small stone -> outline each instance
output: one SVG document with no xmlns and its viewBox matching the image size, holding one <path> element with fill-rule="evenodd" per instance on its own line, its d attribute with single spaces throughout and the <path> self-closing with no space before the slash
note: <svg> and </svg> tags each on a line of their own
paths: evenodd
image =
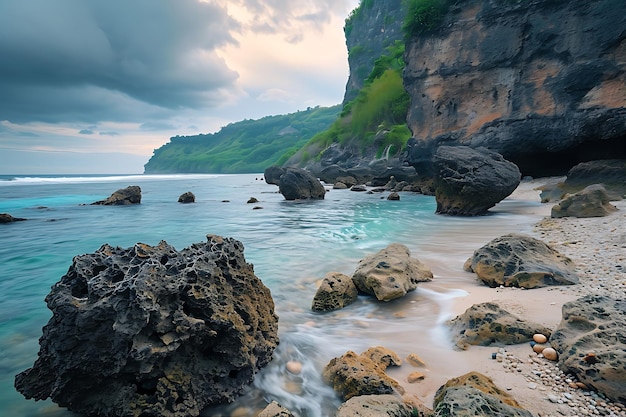
<svg viewBox="0 0 626 417">
<path fill-rule="evenodd" d="M 291 373 L 297 375 L 301 373 L 302 369 L 302 363 L 297 361 L 288 361 L 286 365 L 286 369 Z"/>
<path fill-rule="evenodd" d="M 547 347 L 541 352 L 546 359 L 550 359 L 548 360 L 554 361 L 558 360 L 558 353 L 553 348 L 549 347 Z"/>
<path fill-rule="evenodd" d="M 528 384 L 528 388 L 532 390 L 535 390 L 537 387 L 538 386 L 537 383 L 532 382 Z"/>
<path fill-rule="evenodd" d="M 553 403 L 557 403 L 558 402 L 558 398 L 557 396 L 553 394 L 549 394 L 548 397 L 549 401 Z"/>
<path fill-rule="evenodd" d="M 406 357 L 406 361 L 410 364 L 415 367 L 425 367 L 426 365 L 424 361 L 418 355 L 414 353 L 411 353 Z"/>
<path fill-rule="evenodd" d="M 533 351 L 537 353 L 542 353 L 547 347 L 546 345 L 537 343 L 533 347 Z"/>
<path fill-rule="evenodd" d="M 533 340 L 537 343 L 542 344 L 546 343 L 548 339 L 547 338 L 545 335 L 538 333 L 533 335 Z"/>
<path fill-rule="evenodd" d="M 410 374 L 409 374 L 407 378 L 407 381 L 410 383 L 414 383 L 422 380 L 426 377 L 425 376 L 423 373 L 419 372 L 414 372 Z"/>
</svg>

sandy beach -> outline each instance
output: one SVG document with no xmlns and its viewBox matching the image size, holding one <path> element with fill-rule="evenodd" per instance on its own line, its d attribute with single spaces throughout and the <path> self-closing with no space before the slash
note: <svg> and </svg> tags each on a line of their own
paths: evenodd
<svg viewBox="0 0 626 417">
<path fill-rule="evenodd" d="M 532 209 L 544 217 L 533 228 L 532 236 L 543 241 L 574 261 L 580 277 L 580 283 L 572 286 L 560 286 L 528 290 L 516 288 L 489 288 L 476 281 L 470 281 L 462 288 L 469 295 L 455 299 L 454 314 L 459 315 L 472 305 L 489 301 L 495 302 L 511 313 L 530 321 L 534 321 L 554 330 L 561 320 L 562 304 L 588 294 L 602 294 L 624 299 L 626 289 L 626 200 L 612 202 L 619 210 L 605 217 L 591 218 L 571 218 L 551 219 L 550 212 L 553 203 L 547 203 Z M 473 346 L 464 351 L 454 352 L 450 361 L 466 364 L 467 369 L 459 369 L 459 376 L 465 371 L 476 370 L 488 376 L 501 388 L 505 389 L 526 409 L 539 417 L 593 415 L 626 416 L 626 406 L 613 403 L 591 391 L 573 388 L 574 379 L 560 371 L 555 363 L 535 354 L 528 343 L 501 348 Z M 431 407 L 435 390 L 444 382 L 433 376 L 415 384 L 402 384 L 410 394 L 415 394 Z M 510 198 L 540 201 L 538 186 L 555 179 L 524 181 Z M 406 374 L 416 369 L 402 367 L 389 373 L 399 381 L 406 381 Z M 492 360 L 492 353 L 500 353 L 501 360 Z M 422 284 L 426 287 L 432 284 Z"/>
</svg>

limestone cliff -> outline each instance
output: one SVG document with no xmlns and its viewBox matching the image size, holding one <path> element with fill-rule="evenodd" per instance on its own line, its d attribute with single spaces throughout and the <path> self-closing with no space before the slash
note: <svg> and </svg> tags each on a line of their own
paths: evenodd
<svg viewBox="0 0 626 417">
<path fill-rule="evenodd" d="M 402 24 L 405 13 L 402 0 L 362 0 L 359 5 L 346 20 L 344 30 L 348 52 L 348 60 L 350 71 L 345 91 L 343 105 L 355 98 L 374 66 L 374 62 L 385 53 L 385 48 L 403 39 Z"/>
<path fill-rule="evenodd" d="M 496 151 L 517 164 L 524 175 L 544 175 L 563 174 L 578 162 L 594 159 L 626 158 L 626 2 L 622 0 L 465 0 L 452 3 L 442 25 L 431 33 L 414 35 L 407 40 L 403 80 L 412 101 L 406 122 L 414 135 L 409 144 L 407 161 L 421 173 L 427 174 L 430 155 L 439 144 L 462 144 L 474 147 L 483 146 Z"/>
</svg>

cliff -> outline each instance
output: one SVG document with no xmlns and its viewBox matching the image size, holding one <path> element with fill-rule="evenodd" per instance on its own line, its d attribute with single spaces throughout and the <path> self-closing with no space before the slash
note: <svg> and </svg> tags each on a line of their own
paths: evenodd
<svg viewBox="0 0 626 417">
<path fill-rule="evenodd" d="M 364 87 L 365 81 L 374 67 L 375 61 L 385 53 L 386 48 L 403 39 L 402 24 L 405 12 L 402 0 L 389 0 L 385 1 L 369 0 L 362 0 L 346 20 L 344 30 L 348 52 L 348 62 L 350 70 L 343 101 L 344 105 L 358 96 L 359 90 Z"/>
<path fill-rule="evenodd" d="M 430 156 L 438 144 L 484 146 L 498 152 L 518 165 L 524 175 L 563 175 L 576 163 L 593 159 L 626 158 L 626 3 L 622 0 L 546 0 L 524 1 L 502 0 L 464 0 L 451 4 L 440 26 L 430 32 L 414 34 L 407 39 L 403 80 L 411 99 L 407 122 L 413 136 L 408 145 L 408 162 L 421 174 L 428 174 Z"/>
<path fill-rule="evenodd" d="M 153 155 L 143 168 L 146 174 L 184 173 L 262 173 L 267 166 L 281 163 L 294 153 L 315 134 L 328 128 L 338 116 L 341 107 L 337 105 L 332 107 L 317 107 L 285 115 L 269 116 L 256 120 L 245 120 L 227 125 L 215 133 L 172 137 L 169 142 L 154 151 Z"/>
</svg>

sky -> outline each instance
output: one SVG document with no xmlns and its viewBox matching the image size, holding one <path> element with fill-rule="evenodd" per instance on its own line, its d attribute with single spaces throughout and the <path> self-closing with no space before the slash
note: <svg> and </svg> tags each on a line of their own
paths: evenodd
<svg viewBox="0 0 626 417">
<path fill-rule="evenodd" d="M 345 19 L 360 0 L 3 0 L 0 4 L 0 174 L 42 174 L 141 173 L 153 150 L 168 142 L 172 136 L 215 132 L 229 123 L 341 103 L 348 77 L 347 53 L 343 29 Z"/>
</svg>

